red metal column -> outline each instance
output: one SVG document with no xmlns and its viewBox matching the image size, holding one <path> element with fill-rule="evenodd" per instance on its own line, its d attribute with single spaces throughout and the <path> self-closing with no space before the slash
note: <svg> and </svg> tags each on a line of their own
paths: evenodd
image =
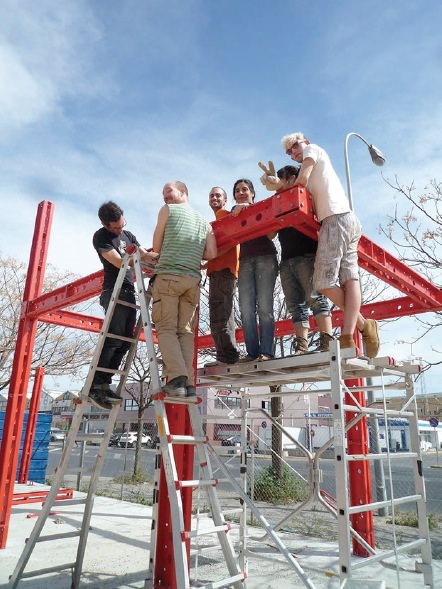
<svg viewBox="0 0 442 589">
<path fill-rule="evenodd" d="M 167 493 L 167 484 L 163 464 L 161 470 L 159 486 L 158 515 L 157 522 L 161 522 L 161 528 L 158 524 L 156 548 L 154 560 L 154 578 L 153 585 L 154 589 L 176 589 L 176 570 L 174 565 L 173 542 L 170 508 L 170 504 Z M 193 436 L 188 410 L 185 406 L 167 404 L 166 409 L 171 434 Z M 173 447 L 177 473 L 179 480 L 192 480 L 194 464 L 194 446 L 187 444 Z M 183 508 L 183 517 L 185 530 L 191 530 L 192 504 L 192 497 L 193 489 L 188 487 L 180 490 Z M 197 328 L 196 326 L 194 342 L 194 358 L 193 365 L 195 377 L 197 368 L 198 348 Z M 190 539 L 187 539 L 186 544 L 188 562 L 190 562 Z M 198 318 L 196 322 L 197 327 L 199 322 L 199 307 L 198 309 Z"/>
<path fill-rule="evenodd" d="M 372 502 L 372 488 L 370 466 L 368 461 L 350 461 L 349 467 L 350 506 L 368 504 Z M 368 435 L 368 424 L 365 416 L 347 432 L 347 454 L 368 454 L 369 450 Z M 351 524 L 353 528 L 371 547 L 375 546 L 373 512 L 365 512 L 351 515 Z M 368 557 L 370 553 L 353 538 L 353 554 L 362 557 Z M 366 406 L 365 391 L 352 391 L 352 395 L 361 406 Z M 345 380 L 345 385 L 350 388 L 361 386 L 365 383 L 363 378 Z M 355 401 L 351 398 L 350 393 L 345 393 L 345 405 L 355 405 Z M 355 416 L 350 412 L 346 412 L 346 422 L 350 421 Z M 361 334 L 357 332 L 357 345 L 361 350 Z"/>
<path fill-rule="evenodd" d="M 35 435 L 35 430 L 38 414 L 44 375 L 44 367 L 38 367 L 35 372 L 34 383 L 30 405 L 29 409 L 25 436 L 23 446 L 20 469 L 18 478 L 18 482 L 24 484 L 28 482 L 29 478 L 29 472 L 33 446 Z"/>
<path fill-rule="evenodd" d="M 164 468 L 162 464 L 159 487 L 156 550 L 154 562 L 154 578 L 153 585 L 154 589 L 177 589 L 174 559 L 173 540 L 170 505 Z M 171 435 L 192 435 L 187 408 L 181 404 L 167 404 L 166 408 L 170 431 Z M 189 480 L 193 478 L 193 447 L 181 445 L 174 445 L 174 457 L 179 480 Z M 181 492 L 185 530 L 190 530 L 192 505 L 192 488 L 183 488 Z M 187 540 L 187 556 L 189 562 L 190 554 L 190 540 Z"/>
<path fill-rule="evenodd" d="M 37 214 L 24 293 L 10 383 L 0 455 L 0 548 L 4 548 L 6 544 L 11 511 L 16 469 L 17 469 L 20 440 L 24 413 L 26 406 L 26 398 L 37 325 L 37 319 L 29 319 L 27 313 L 29 301 L 40 295 L 42 291 L 49 240 L 49 236 L 53 215 L 54 205 L 48 201 L 42 201 L 38 206 Z"/>
</svg>

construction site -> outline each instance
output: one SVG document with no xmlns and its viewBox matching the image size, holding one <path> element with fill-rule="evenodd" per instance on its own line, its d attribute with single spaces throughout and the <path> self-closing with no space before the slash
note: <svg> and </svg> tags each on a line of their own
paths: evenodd
<svg viewBox="0 0 442 589">
<path fill-rule="evenodd" d="M 400 361 L 391 357 L 367 358 L 356 349 L 340 349 L 338 340 L 330 341 L 330 351 L 219 366 L 197 366 L 195 398 L 169 398 L 162 392 L 156 336 L 150 318 L 149 299 L 137 248 L 127 252 L 104 320 L 70 311 L 69 307 L 98 295 L 103 287 L 101 271 L 42 295 L 54 205 L 44 200 L 38 208 L 0 452 L 1 519 L 0 552 L 8 555 L 5 587 L 52 588 L 141 587 L 151 589 L 299 587 L 318 588 L 412 588 L 441 586 L 441 565 L 433 560 L 414 381 L 421 371 L 420 363 Z M 157 447 L 147 451 L 155 456 L 150 505 L 133 504 L 99 496 L 100 480 L 120 407 L 112 407 L 104 424 L 104 436 L 89 432 L 84 425 L 90 406 L 87 396 L 128 266 L 133 266 L 136 280 L 138 322 L 124 368 L 118 372 L 117 393 L 122 391 L 138 344 L 147 348 L 151 378 L 150 389 L 158 437 Z M 23 427 L 37 322 L 46 322 L 98 334 L 98 344 L 61 453 L 52 486 L 28 487 L 42 377 L 34 382 L 33 398 Z M 359 266 L 398 292 L 396 297 L 363 305 L 364 317 L 380 320 L 442 310 L 442 293 L 436 286 L 364 236 L 359 243 Z M 219 249 L 289 226 L 315 239 L 318 229 L 308 192 L 298 185 L 257 203 L 246 214 L 212 223 Z M 77 466 L 77 444 L 99 439 L 94 463 L 86 468 Z M 66 486 L 80 471 L 88 490 L 66 493 Z M 210 333 L 195 336 L 195 349 L 202 352 L 214 346 Z M 290 320 L 277 322 L 275 336 L 291 335 L 294 324 Z M 309 410 L 287 417 L 291 406 L 301 395 Z M 405 533 L 397 516 L 405 510 L 416 524 Z M 333 327 L 342 326 L 342 313 L 333 312 Z M 31 502 L 35 502 L 34 516 L 23 524 Z M 383 527 L 378 526 L 379 515 L 388 516 L 389 528 Z M 19 551 L 16 528 L 24 528 Z M 276 489 L 267 495 L 261 491 L 273 482 Z M 211 411 L 199 409 L 212 398 Z M 393 409 L 388 401 L 392 392 L 397 400 Z M 12 564 L 10 540 L 17 558 Z M 287 486 L 292 494 L 276 493 Z"/>
</svg>

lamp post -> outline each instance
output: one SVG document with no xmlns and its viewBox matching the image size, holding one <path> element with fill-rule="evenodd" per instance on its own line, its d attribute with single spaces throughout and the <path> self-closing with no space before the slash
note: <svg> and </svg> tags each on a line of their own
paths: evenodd
<svg viewBox="0 0 442 589">
<path fill-rule="evenodd" d="M 351 132 L 347 134 L 345 139 L 344 150 L 345 164 L 347 183 L 347 191 L 350 207 L 353 211 L 353 203 L 351 183 L 350 169 L 348 155 L 348 144 L 350 137 L 354 136 L 359 138 L 363 142 L 367 145 L 371 158 L 374 164 L 378 166 L 383 166 L 385 162 L 385 158 L 381 151 L 372 144 L 369 144 L 365 138 L 361 135 L 355 132 Z"/>
</svg>

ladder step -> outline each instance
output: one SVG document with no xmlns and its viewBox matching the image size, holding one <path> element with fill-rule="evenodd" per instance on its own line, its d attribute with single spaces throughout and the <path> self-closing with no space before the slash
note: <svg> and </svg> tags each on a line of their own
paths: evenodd
<svg viewBox="0 0 442 589">
<path fill-rule="evenodd" d="M 81 531 L 80 530 L 76 530 L 76 531 L 56 534 L 44 536 L 41 536 L 35 540 L 39 543 L 42 542 L 48 542 L 48 541 L 64 539 L 77 537 L 80 536 Z"/>
<path fill-rule="evenodd" d="M 139 339 L 113 334 L 108 332 L 108 333 L 105 334 L 103 333 L 104 336 L 108 338 L 113 339 L 124 341 L 131 343 L 137 343 Z"/>
<path fill-rule="evenodd" d="M 30 578 L 38 576 L 42 576 L 48 574 L 68 569 L 74 569 L 76 562 L 71 563 L 67 563 L 63 565 L 59 565 L 42 569 L 22 573 L 20 578 Z"/>
<path fill-rule="evenodd" d="M 200 487 L 216 486 L 218 484 L 218 480 L 217 479 L 205 480 L 200 480 L 195 480 L 177 481 L 176 485 L 177 489 L 177 490 L 182 488 L 195 487 L 195 488 Z"/>
<path fill-rule="evenodd" d="M 181 533 L 182 540 L 184 541 L 189 539 L 206 535 L 210 535 L 215 533 L 224 532 L 228 532 L 232 529 L 232 524 L 228 523 L 222 525 L 209 528 L 187 531 Z"/>
<path fill-rule="evenodd" d="M 103 367 L 97 366 L 96 369 L 96 371 L 119 375 L 124 375 L 128 372 L 124 370 L 111 369 Z"/>
<path fill-rule="evenodd" d="M 124 306 L 138 310 L 140 309 L 140 306 L 135 303 L 130 303 L 126 301 L 119 299 L 117 299 L 117 303 L 123 306 Z"/>
<path fill-rule="evenodd" d="M 103 434 L 101 433 L 78 433 L 75 437 L 75 441 L 86 441 L 90 440 L 103 439 Z"/>
<path fill-rule="evenodd" d="M 208 439 L 207 437 L 198 437 L 186 435 L 170 435 L 166 438 L 168 442 L 174 444 L 179 444 L 183 445 L 188 444 L 196 444 L 207 443 Z"/>
</svg>

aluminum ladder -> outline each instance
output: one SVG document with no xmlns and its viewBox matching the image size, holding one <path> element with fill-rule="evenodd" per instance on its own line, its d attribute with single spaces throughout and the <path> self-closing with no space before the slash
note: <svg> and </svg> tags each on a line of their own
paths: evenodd
<svg viewBox="0 0 442 589">
<path fill-rule="evenodd" d="M 72 582 L 71 589 L 77 589 L 80 584 L 80 579 L 89 530 L 95 494 L 109 442 L 117 417 L 121 402 L 114 403 L 106 424 L 104 435 L 81 432 L 81 426 L 92 403 L 87 396 L 95 374 L 97 370 L 114 374 L 120 377 L 116 393 L 120 395 L 124 388 L 142 330 L 142 319 L 140 314 L 133 338 L 128 338 L 110 333 L 109 328 L 117 304 L 133 307 L 138 309 L 141 307 L 118 299 L 126 273 L 132 263 L 138 267 L 137 286 L 139 295 L 142 299 L 142 308 L 146 313 L 147 303 L 139 252 L 133 248 L 124 257 L 114 288 L 85 383 L 78 401 L 69 432 L 65 442 L 59 466 L 57 467 L 56 476 L 35 525 L 11 576 L 9 586 L 14 589 L 22 579 L 40 576 L 65 570 L 72 570 Z M 86 498 L 57 501 L 57 495 L 66 474 L 79 474 L 85 470 L 80 467 L 71 467 L 69 463 L 74 445 L 78 442 L 87 441 L 101 439 L 101 442 L 92 469 Z M 42 542 L 58 541 L 74 537 L 79 538 L 75 561 L 27 572 L 25 570 L 36 544 Z M 42 535 L 43 528 L 52 509 L 72 505 L 82 505 L 84 509 L 80 530 L 57 534 Z M 106 337 L 115 338 L 130 342 L 130 348 L 122 370 L 114 370 L 97 366 Z"/>
</svg>

